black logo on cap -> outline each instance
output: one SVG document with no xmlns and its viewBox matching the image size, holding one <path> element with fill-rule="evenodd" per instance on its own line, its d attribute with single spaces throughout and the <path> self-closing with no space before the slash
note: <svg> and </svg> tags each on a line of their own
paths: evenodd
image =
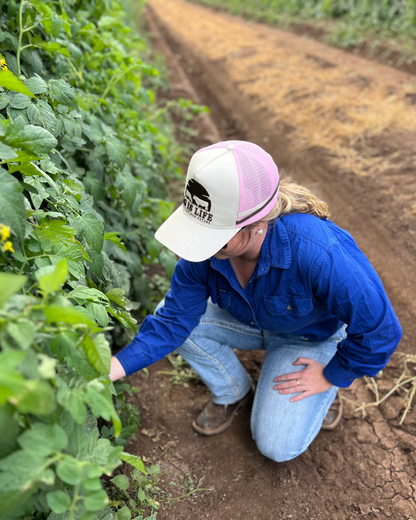
<svg viewBox="0 0 416 520">
<path fill-rule="evenodd" d="M 211 202 L 208 191 L 199 183 L 194 179 L 190 179 L 186 187 L 185 192 L 185 198 L 194 205 L 209 212 L 210 212 L 211 208 Z"/>
<path fill-rule="evenodd" d="M 184 195 L 184 207 L 191 216 L 197 218 L 205 223 L 211 223 L 213 217 L 211 213 L 211 200 L 208 191 L 198 182 L 194 179 L 190 179 L 187 184 Z"/>
</svg>

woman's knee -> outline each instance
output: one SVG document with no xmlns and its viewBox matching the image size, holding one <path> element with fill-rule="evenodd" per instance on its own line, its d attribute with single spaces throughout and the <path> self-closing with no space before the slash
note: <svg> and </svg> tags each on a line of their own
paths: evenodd
<svg viewBox="0 0 416 520">
<path fill-rule="evenodd" d="M 273 461 L 281 463 L 295 458 L 301 454 L 307 449 L 308 445 L 301 439 L 282 438 L 281 436 L 274 435 L 266 431 L 253 431 L 253 437 L 256 443 L 258 450 L 265 456 Z"/>
</svg>

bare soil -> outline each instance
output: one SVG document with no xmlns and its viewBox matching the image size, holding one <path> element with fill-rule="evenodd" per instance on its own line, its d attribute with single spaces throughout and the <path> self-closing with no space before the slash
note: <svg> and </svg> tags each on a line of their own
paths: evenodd
<svg viewBox="0 0 416 520">
<path fill-rule="evenodd" d="M 272 154 L 282 174 L 310 188 L 329 204 L 332 220 L 352 234 L 379 273 L 403 327 L 404 337 L 395 355 L 377 382 L 383 396 L 402 372 L 404 355 L 415 354 L 416 310 L 415 294 L 416 286 L 416 152 L 415 148 L 416 110 L 411 97 L 416 77 L 303 38 L 299 35 L 246 21 L 181 0 L 150 0 L 147 17 L 158 50 L 167 57 L 173 92 L 210 106 L 211 114 L 198 119 L 196 145 L 201 146 L 220 139 L 243 139 L 256 142 Z M 280 464 L 268 460 L 258 452 L 250 434 L 249 411 L 242 411 L 228 430 L 219 436 L 204 437 L 192 431 L 191 423 L 210 396 L 205 386 L 191 384 L 187 387 L 169 384 L 169 377 L 158 373 L 172 368 L 166 358 L 149 368 L 149 376 L 142 372 L 129 377 L 129 383 L 143 389 L 132 399 L 142 410 L 141 431 L 128 448 L 170 472 L 160 484 L 170 491 L 168 482 L 189 474 L 196 479 L 204 477 L 204 487 L 215 488 L 174 503 L 173 508 L 159 511 L 158 519 L 292 519 L 297 520 L 416 519 L 416 406 L 409 412 L 403 425 L 399 425 L 405 394 L 403 390 L 396 391 L 382 406 L 369 408 L 365 418 L 350 401 L 345 401 L 343 421 L 333 432 L 321 432 L 306 452 L 292 461 Z M 385 118 L 369 128 L 366 121 L 352 124 L 345 130 L 324 134 L 317 110 L 329 125 L 339 115 L 342 124 L 356 116 L 360 107 L 372 122 L 383 111 Z M 363 380 L 358 380 L 342 394 L 352 402 L 372 402 L 373 396 Z M 261 367 L 262 354 L 243 352 L 240 358 L 256 381 Z M 282 109 L 282 97 L 274 99 L 274 93 L 282 89 L 291 110 Z M 319 146 L 312 126 L 317 126 L 325 138 Z M 319 91 L 325 95 L 317 106 L 316 100 Z M 400 119 L 406 106 L 406 124 Z M 349 112 L 351 102 L 356 112 Z M 299 96 L 300 83 L 304 89 Z"/>
</svg>

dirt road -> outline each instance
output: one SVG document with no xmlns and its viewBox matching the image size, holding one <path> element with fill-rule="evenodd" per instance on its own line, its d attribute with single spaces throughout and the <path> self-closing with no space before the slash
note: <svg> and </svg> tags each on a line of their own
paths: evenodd
<svg viewBox="0 0 416 520">
<path fill-rule="evenodd" d="M 416 77 L 295 35 L 259 24 L 248 22 L 181 0 L 149 0 L 149 20 L 159 28 L 172 52 L 170 67 L 174 86 L 196 96 L 210 107 L 217 130 L 208 124 L 210 136 L 255 141 L 273 155 L 282 175 L 307 186 L 329 203 L 332 220 L 350 231 L 379 273 L 403 326 L 404 338 L 383 377 L 378 380 L 381 393 L 385 393 L 403 370 L 403 354 L 415 353 L 416 313 L 416 149 Z M 129 379 L 143 389 L 136 399 L 143 412 L 143 432 L 130 448 L 140 454 L 152 453 L 152 460 L 177 476 L 187 473 L 205 478 L 204 484 L 216 488 L 193 499 L 177 502 L 171 510 L 159 512 L 159 519 L 286 519 L 416 519 L 416 442 L 416 411 L 410 410 L 403 427 L 397 423 L 403 408 L 404 391 L 395 392 L 380 408 L 371 408 L 364 419 L 347 403 L 342 423 L 335 432 L 321 432 L 310 448 L 295 460 L 281 464 L 274 463 L 258 453 L 250 435 L 248 412 L 241 413 L 230 429 L 220 436 L 206 439 L 194 433 L 189 425 L 209 397 L 206 388 L 173 386 L 158 371 L 168 368 L 168 362 L 164 360 L 151 368 L 149 377 L 139 374 Z M 358 381 L 343 395 L 352 401 L 369 401 L 373 398 L 363 381 Z M 262 357 L 245 353 L 242 359 L 255 379 L 258 375 Z M 189 79 L 192 89 L 182 86 Z M 163 50 L 159 35 L 155 42 Z"/>
</svg>

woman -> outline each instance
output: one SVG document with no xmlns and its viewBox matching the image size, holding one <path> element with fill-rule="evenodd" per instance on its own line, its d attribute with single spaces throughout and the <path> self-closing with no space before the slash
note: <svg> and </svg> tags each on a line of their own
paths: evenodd
<svg viewBox="0 0 416 520">
<path fill-rule="evenodd" d="M 401 329 L 378 276 L 350 235 L 328 220 L 327 206 L 306 189 L 284 181 L 279 185 L 278 170 L 270 155 L 256 145 L 241 141 L 226 141 L 201 149 L 192 157 L 188 171 L 183 204 L 156 232 L 156 238 L 180 257 L 172 279 L 171 289 L 154 315 L 146 318 L 135 340 L 112 360 L 111 379 L 116 379 L 150 365 L 176 349 L 199 374 L 214 395 L 193 424 L 195 431 L 208 435 L 220 433 L 229 426 L 236 412 L 253 395 L 252 381 L 232 349 L 266 349 L 266 355 L 254 399 L 251 421 L 252 433 L 259 449 L 264 455 L 279 462 L 291 459 L 304 452 L 325 422 L 328 429 L 338 423 L 341 405 L 330 411 L 339 387 L 348 387 L 353 380 L 364 375 L 374 376 L 385 366 L 401 337 Z"/>
</svg>

